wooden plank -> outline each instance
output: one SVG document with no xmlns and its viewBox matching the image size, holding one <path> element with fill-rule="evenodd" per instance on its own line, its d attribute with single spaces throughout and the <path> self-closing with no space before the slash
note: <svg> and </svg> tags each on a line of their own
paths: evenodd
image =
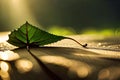
<svg viewBox="0 0 120 80">
<path fill-rule="evenodd" d="M 119 59 L 120 59 L 119 39 L 120 38 L 110 38 L 103 36 L 99 36 L 99 38 L 98 39 L 96 35 L 75 35 L 71 36 L 69 36 L 77 40 L 83 44 L 86 43 L 88 43 L 88 48 L 82 48 L 81 46 L 70 40 L 63 40 L 59 42 L 53 44 L 47 45 L 44 47 L 35 48 L 31 48 L 31 52 L 41 61 L 45 64 L 44 65 L 63 80 L 119 80 L 120 78 L 120 63 Z M 5 42 L 2 42 L 0 45 L 1 45 L 0 49 L 3 50 L 7 50 L 11 49 L 21 57 L 19 59 L 12 62 L 8 62 L 11 68 L 10 72 L 10 76 L 11 80 L 53 80 L 43 69 L 42 66 L 39 66 L 38 62 L 28 53 L 26 49 L 20 49 L 13 46 Z M 23 60 L 22 64 L 20 65 L 18 66 L 17 64 L 21 61 L 19 60 Z M 30 67 L 29 62 L 32 66 L 31 70 Z M 25 62 L 27 62 L 26 65 L 26 67 L 24 63 Z M 29 70 L 27 71 L 25 73 L 25 70 Z M 28 63 L 29 66 L 27 66 Z M 22 65 L 24 65 L 25 66 L 21 66 Z M 117 43 L 116 41 L 117 39 Z"/>
</svg>

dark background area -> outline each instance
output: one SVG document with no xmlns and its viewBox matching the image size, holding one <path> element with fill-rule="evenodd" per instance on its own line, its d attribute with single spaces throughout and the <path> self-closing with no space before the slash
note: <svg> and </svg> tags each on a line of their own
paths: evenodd
<svg viewBox="0 0 120 80">
<path fill-rule="evenodd" d="M 39 24 L 45 28 L 56 25 L 59 26 L 71 27 L 72 28 L 76 31 L 81 31 L 81 30 L 93 28 L 94 29 L 110 29 L 108 28 L 112 29 L 119 28 L 120 26 L 120 1 L 118 0 L 25 0 L 25 1 L 27 5 L 30 10 L 30 11 L 34 16 L 36 20 L 38 23 Z M 6 8 L 3 8 L 1 4 L 0 5 L 0 27 L 2 27 L 0 30 L 0 31 L 7 30 L 11 30 L 10 26 L 11 27 L 13 27 L 17 25 L 18 24 L 14 25 L 16 23 L 11 23 L 11 21 L 9 21 L 13 18 L 9 16 L 10 9 L 7 10 L 3 12 L 3 9 L 7 9 L 7 5 Z M 25 14 L 24 11 L 23 13 Z M 16 15 L 15 17 L 17 17 Z M 9 9 L 9 6 L 8 7 Z"/>
</svg>

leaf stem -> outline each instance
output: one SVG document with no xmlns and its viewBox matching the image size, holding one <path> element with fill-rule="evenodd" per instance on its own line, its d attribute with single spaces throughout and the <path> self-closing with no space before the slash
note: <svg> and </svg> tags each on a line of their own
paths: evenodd
<svg viewBox="0 0 120 80">
<path fill-rule="evenodd" d="M 74 41 L 78 44 L 85 48 L 87 47 L 87 44 L 82 44 L 76 40 L 72 38 L 68 37 L 65 38 L 68 39 L 69 39 Z"/>
</svg>

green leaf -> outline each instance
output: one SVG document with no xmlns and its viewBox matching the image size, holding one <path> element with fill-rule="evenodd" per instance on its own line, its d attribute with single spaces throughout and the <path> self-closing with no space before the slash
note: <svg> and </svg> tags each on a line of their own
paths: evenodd
<svg viewBox="0 0 120 80">
<path fill-rule="evenodd" d="M 34 26 L 33 26 L 27 22 L 26 23 L 21 26 L 21 27 L 16 30 L 15 30 L 12 32 L 11 33 L 9 36 L 9 40 L 6 42 L 10 42 L 9 43 L 19 47 L 34 46 L 40 46 L 48 44 L 59 41 L 60 40 L 67 38 L 66 37 L 54 35 L 40 29 Z"/>
<path fill-rule="evenodd" d="M 73 39 L 68 37 L 60 36 L 55 35 L 42 30 L 34 26 L 33 26 L 27 22 L 26 23 L 21 26 L 21 27 L 16 30 L 12 31 L 10 35 L 9 33 L 9 40 L 7 42 L 16 46 L 21 47 L 28 47 L 37 46 L 41 46 L 45 45 L 59 41 L 63 39 L 70 39 L 76 42 L 82 46 L 84 47 L 86 45 L 81 45 L 80 43 Z"/>
</svg>

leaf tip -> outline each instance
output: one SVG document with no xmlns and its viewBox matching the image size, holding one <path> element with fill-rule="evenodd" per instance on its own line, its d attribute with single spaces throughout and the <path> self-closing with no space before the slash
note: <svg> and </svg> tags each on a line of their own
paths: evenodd
<svg viewBox="0 0 120 80">
<path fill-rule="evenodd" d="M 25 24 L 29 24 L 29 22 L 27 20 Z"/>
</svg>

